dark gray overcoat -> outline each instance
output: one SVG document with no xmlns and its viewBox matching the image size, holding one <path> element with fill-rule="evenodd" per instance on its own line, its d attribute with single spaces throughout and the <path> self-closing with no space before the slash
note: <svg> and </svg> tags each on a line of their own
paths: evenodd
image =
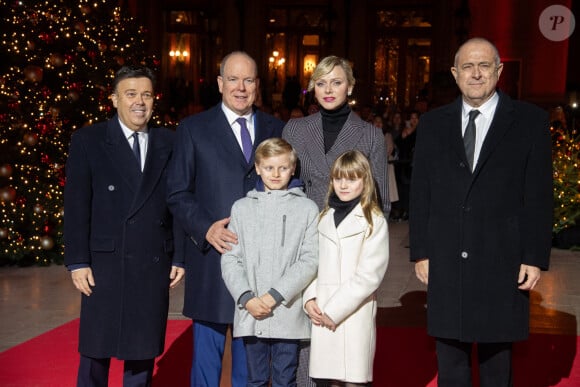
<svg viewBox="0 0 580 387">
<path fill-rule="evenodd" d="M 427 309 L 429 334 L 436 337 L 456 339 L 467 342 L 508 342 L 526 339 L 529 331 L 529 292 L 518 290 L 518 272 L 521 264 L 532 265 L 544 269 L 548 268 L 551 243 L 552 205 L 553 198 L 552 183 L 551 144 L 547 113 L 533 105 L 512 100 L 500 91 L 498 106 L 483 145 L 476 168 L 472 174 L 467 164 L 462 138 L 461 117 L 462 102 L 460 98 L 452 103 L 422 115 L 418 126 L 411 189 L 410 227 L 411 259 L 429 258 L 429 276 Z"/>
<path fill-rule="evenodd" d="M 137 360 L 153 358 L 163 352 L 169 299 L 169 277 L 172 261 L 183 261 L 183 254 L 175 254 L 172 227 L 172 217 L 166 205 L 166 179 L 165 168 L 172 153 L 174 133 L 165 128 L 150 128 L 148 147 L 144 171 L 141 172 L 116 115 L 111 120 L 78 130 L 72 137 L 66 169 L 65 202 L 65 264 L 88 264 L 92 269 L 96 285 L 90 298 L 82 294 L 79 352 L 84 355 L 97 358 L 114 357 L 121 359 Z"/>
</svg>

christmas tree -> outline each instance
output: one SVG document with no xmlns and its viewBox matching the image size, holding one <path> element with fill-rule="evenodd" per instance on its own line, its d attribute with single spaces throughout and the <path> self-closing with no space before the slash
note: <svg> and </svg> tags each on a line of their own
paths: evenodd
<svg viewBox="0 0 580 387">
<path fill-rule="evenodd" d="M 121 65 L 140 63 L 157 69 L 157 59 L 146 55 L 144 41 L 145 31 L 119 7 L 117 1 L 98 0 L 0 1 L 0 10 L 4 20 L 0 27 L 2 60 L 0 64 L 0 264 L 39 264 L 62 263 L 64 248 L 62 243 L 64 171 L 68 146 L 72 132 L 80 127 L 110 118 L 113 113 L 109 97 L 111 91 L 109 87 L 116 71 Z"/>
<path fill-rule="evenodd" d="M 554 224 L 553 229 L 556 234 L 565 229 L 580 223 L 580 138 L 577 128 L 576 117 L 576 113 L 575 109 L 570 110 L 567 118 L 565 112 L 562 108 L 555 109 L 556 119 L 552 120 L 551 132 L 553 141 L 554 201 Z"/>
</svg>

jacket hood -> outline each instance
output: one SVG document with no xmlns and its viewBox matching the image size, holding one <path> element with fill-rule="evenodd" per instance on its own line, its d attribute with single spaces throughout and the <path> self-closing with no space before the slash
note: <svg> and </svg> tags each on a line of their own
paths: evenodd
<svg viewBox="0 0 580 387">
<path fill-rule="evenodd" d="M 246 197 L 254 199 L 259 199 L 270 195 L 274 195 L 281 198 L 284 197 L 298 196 L 299 197 L 307 197 L 301 185 L 297 186 L 290 187 L 286 190 L 279 190 L 267 191 L 263 190 L 261 191 L 256 188 L 252 190 L 247 193 Z"/>
</svg>

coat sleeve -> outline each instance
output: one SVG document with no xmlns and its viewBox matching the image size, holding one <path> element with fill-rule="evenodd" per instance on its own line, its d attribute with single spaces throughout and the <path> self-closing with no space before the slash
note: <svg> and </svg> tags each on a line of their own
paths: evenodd
<svg viewBox="0 0 580 387">
<path fill-rule="evenodd" d="M 533 134 L 533 140 L 525 171 L 524 204 L 523 213 L 520 225 L 523 229 L 521 234 L 524 239 L 522 245 L 524 249 L 522 263 L 538 267 L 544 270 L 548 270 L 551 245 L 553 214 L 553 185 L 551 139 L 549 128 L 548 113 L 534 109 L 539 111 L 536 119 L 527 121 Z M 533 117 L 532 113 L 525 116 Z"/>
<path fill-rule="evenodd" d="M 231 214 L 231 219 L 228 228 L 238 235 L 239 243 L 231 245 L 232 249 L 224 253 L 221 258 L 221 265 L 222 277 L 227 288 L 234 300 L 236 304 L 241 295 L 246 292 L 252 290 L 249 284 L 248 277 L 246 271 L 246 258 L 244 252 L 244 238 L 240 215 L 237 204 L 234 204 Z"/>
<path fill-rule="evenodd" d="M 79 132 L 72 135 L 66 167 L 66 183 L 64 191 L 64 206 L 65 210 L 64 227 L 65 255 L 65 265 L 78 264 L 91 264 L 91 259 L 89 243 L 90 235 L 92 193 L 91 182 L 92 175 L 83 138 Z"/>
<path fill-rule="evenodd" d="M 382 133 L 379 129 L 373 126 L 373 136 L 369 159 L 374 177 L 377 185 L 378 192 L 382 205 L 383 212 L 387 218 L 391 208 L 391 203 L 389 198 L 387 169 L 388 161 L 387 152 L 384 135 Z"/>
<path fill-rule="evenodd" d="M 205 236 L 213 221 L 207 212 L 198 200 L 194 194 L 196 188 L 195 173 L 196 167 L 195 163 L 196 157 L 196 152 L 192 136 L 192 132 L 188 125 L 182 122 L 177 129 L 177 137 L 174 143 L 173 156 L 169 162 L 167 174 L 167 188 L 168 192 L 167 197 L 167 203 L 173 215 L 177 220 L 185 234 L 189 236 L 196 246 L 201 250 L 205 250 L 208 246 Z"/>
<path fill-rule="evenodd" d="M 371 295 L 378 289 L 384 277 L 389 260 L 389 250 L 388 225 L 384 217 L 375 217 L 373 230 L 372 234 L 365 239 L 360 253 L 359 260 L 355 273 L 346 281 L 340 285 L 336 292 L 332 295 L 325 305 L 321 305 L 322 311 L 328 315 L 337 325 L 343 321 L 351 314 Z"/>
<path fill-rule="evenodd" d="M 427 121 L 430 117 L 429 115 L 422 116 L 417 129 L 417 135 L 413 160 L 413 172 L 411 176 L 410 197 L 410 201 L 409 205 L 410 211 L 409 223 L 410 235 L 410 260 L 414 261 L 425 258 L 429 258 L 427 247 L 427 227 L 429 215 L 430 199 L 430 192 L 429 173 L 428 169 L 430 157 L 429 152 L 433 147 L 429 145 L 427 137 L 428 132 Z"/>
</svg>

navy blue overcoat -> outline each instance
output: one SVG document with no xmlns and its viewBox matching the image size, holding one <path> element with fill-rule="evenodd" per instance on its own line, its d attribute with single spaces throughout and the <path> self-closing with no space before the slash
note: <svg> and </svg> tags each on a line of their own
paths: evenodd
<svg viewBox="0 0 580 387">
<path fill-rule="evenodd" d="M 73 134 L 66 166 L 65 205 L 65 264 L 88 264 L 92 269 L 96 284 L 90 297 L 82 295 L 79 351 L 84 355 L 96 358 L 114 357 L 135 360 L 152 358 L 163 352 L 169 297 L 169 278 L 172 262 L 184 261 L 182 252 L 174 253 L 174 246 L 171 214 L 166 204 L 166 166 L 171 156 L 175 133 L 165 128 L 150 128 L 146 162 L 142 173 L 120 126 L 118 116 L 108 121 L 80 129 Z"/>
</svg>

